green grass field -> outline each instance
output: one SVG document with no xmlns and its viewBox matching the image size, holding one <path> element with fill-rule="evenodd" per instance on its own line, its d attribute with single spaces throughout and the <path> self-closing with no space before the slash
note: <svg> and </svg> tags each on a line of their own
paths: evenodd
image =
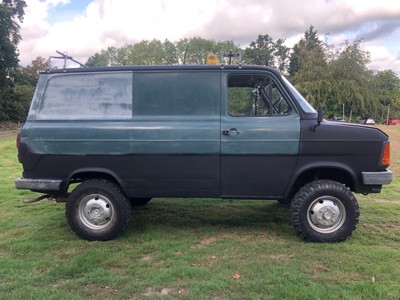
<svg viewBox="0 0 400 300">
<path fill-rule="evenodd" d="M 32 204 L 25 204 L 21 201 L 37 195 L 26 191 L 19 191 L 14 188 L 14 179 L 21 175 L 21 166 L 16 159 L 15 137 L 0 137 L 0 299 L 225 299 L 400 299 L 400 181 L 396 178 L 393 184 L 384 188 L 382 193 L 368 196 L 356 195 L 360 205 L 361 216 L 358 228 L 347 241 L 337 244 L 321 244 L 305 243 L 297 237 L 288 217 L 288 209 L 274 201 L 253 201 L 193 199 L 155 199 L 146 206 L 132 211 L 132 220 L 126 232 L 116 240 L 105 242 L 88 242 L 77 237 L 69 228 L 65 216 L 65 205 L 46 200 Z M 392 142 L 392 169 L 395 174 L 400 174 L 400 126 L 381 127 L 390 135 Z"/>
</svg>

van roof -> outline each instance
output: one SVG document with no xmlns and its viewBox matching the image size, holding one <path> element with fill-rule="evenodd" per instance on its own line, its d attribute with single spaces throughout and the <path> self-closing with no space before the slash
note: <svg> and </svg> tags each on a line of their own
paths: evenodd
<svg viewBox="0 0 400 300">
<path fill-rule="evenodd" d="M 54 69 L 50 69 L 42 73 L 44 74 L 49 73 L 76 73 L 99 72 L 128 71 L 158 71 L 175 70 L 173 71 L 182 70 L 196 70 L 200 71 L 209 70 L 220 70 L 224 69 L 233 70 L 237 70 L 241 69 L 248 70 L 262 70 L 272 72 L 279 76 L 280 72 L 276 69 L 271 67 L 266 66 L 252 65 L 245 65 L 241 66 L 237 65 L 167 65 L 147 66 L 139 65 L 137 66 L 112 66 L 108 67 L 104 66 L 100 67 L 86 67 L 76 68 Z"/>
</svg>

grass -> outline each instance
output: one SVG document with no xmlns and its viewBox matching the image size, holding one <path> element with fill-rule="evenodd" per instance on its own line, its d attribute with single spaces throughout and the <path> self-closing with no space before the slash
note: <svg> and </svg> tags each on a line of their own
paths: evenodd
<svg viewBox="0 0 400 300">
<path fill-rule="evenodd" d="M 155 199 L 146 206 L 132 211 L 132 221 L 126 232 L 116 240 L 105 242 L 88 242 L 79 238 L 69 229 L 65 217 L 65 205 L 45 200 L 34 204 L 23 204 L 22 200 L 36 196 L 31 192 L 15 190 L 13 180 L 21 174 L 21 166 L 17 163 L 14 137 L 0 138 L 0 299 L 227 299 L 400 299 L 400 181 L 396 178 L 393 184 L 384 188 L 381 194 L 365 196 L 357 195 L 361 211 L 361 219 L 358 228 L 346 242 L 335 244 L 316 244 L 303 242 L 295 234 L 288 217 L 287 208 L 272 201 L 252 201 L 197 199 Z M 392 142 L 392 169 L 395 174 L 400 174 L 400 126 L 381 127 L 390 134 Z"/>
</svg>

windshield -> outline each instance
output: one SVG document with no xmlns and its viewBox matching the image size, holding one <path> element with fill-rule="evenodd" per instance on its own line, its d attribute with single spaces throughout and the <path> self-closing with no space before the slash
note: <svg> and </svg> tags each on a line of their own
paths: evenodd
<svg viewBox="0 0 400 300">
<path fill-rule="evenodd" d="M 289 89 L 299 105 L 301 106 L 302 110 L 306 113 L 317 113 L 317 112 L 303 97 L 288 80 L 283 76 L 282 77 L 283 79 Z"/>
</svg>

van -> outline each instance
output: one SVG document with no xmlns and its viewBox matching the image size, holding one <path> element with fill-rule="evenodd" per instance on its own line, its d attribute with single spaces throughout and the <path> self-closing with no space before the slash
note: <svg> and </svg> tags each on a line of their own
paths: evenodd
<svg viewBox="0 0 400 300">
<path fill-rule="evenodd" d="M 305 240 L 319 242 L 337 242 L 346 239 L 354 230 L 359 219 L 359 207 L 353 193 L 380 193 L 382 185 L 392 182 L 392 172 L 387 169 L 390 163 L 390 143 L 386 134 L 379 129 L 367 126 L 323 120 L 321 108 L 317 112 L 276 69 L 260 66 L 202 65 L 198 66 L 135 66 L 82 68 L 51 70 L 40 75 L 27 119 L 18 137 L 18 156 L 23 168 L 22 177 L 15 180 L 16 188 L 30 190 L 55 198 L 60 202 L 66 201 L 66 217 L 73 231 L 82 238 L 90 240 L 108 240 L 117 237 L 129 223 L 131 205 L 142 205 L 156 197 L 264 199 L 289 203 L 292 222 L 297 233 Z"/>
</svg>

